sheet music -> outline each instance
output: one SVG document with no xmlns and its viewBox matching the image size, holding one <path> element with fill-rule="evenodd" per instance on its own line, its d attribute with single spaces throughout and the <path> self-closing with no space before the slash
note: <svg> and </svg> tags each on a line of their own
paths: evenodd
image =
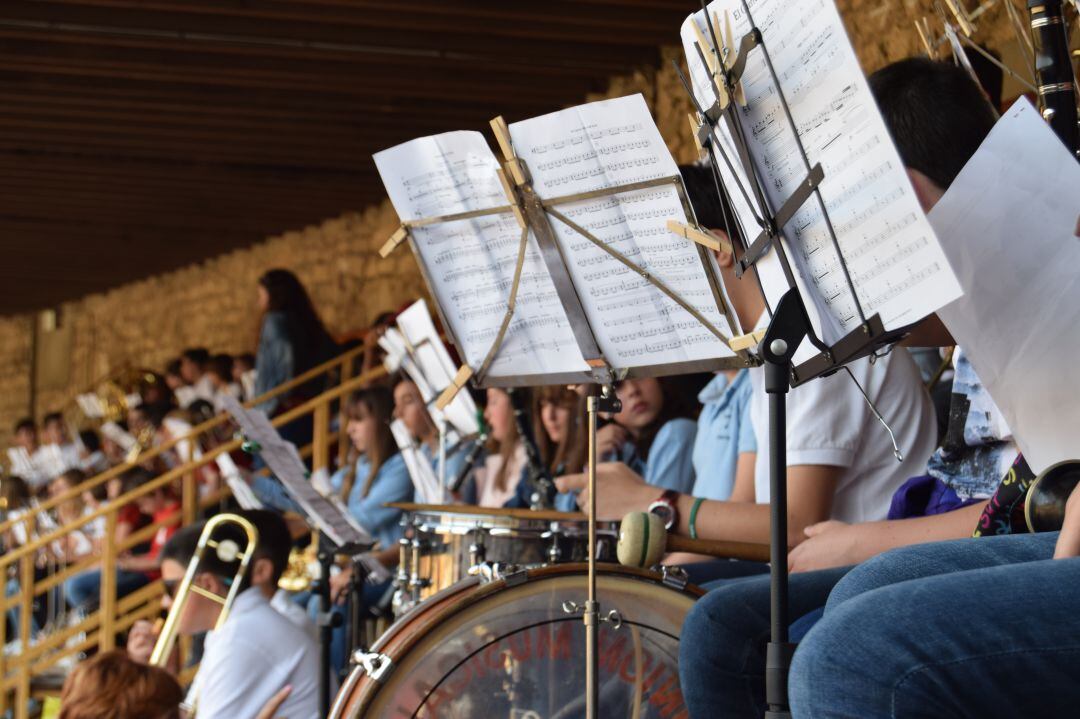
<svg viewBox="0 0 1080 719">
<path fill-rule="evenodd" d="M 434 294 L 446 312 L 445 316 L 470 367 L 479 368 L 494 341 L 503 318 L 517 260 L 521 231 L 511 212 L 411 229 Z M 479 132 L 450 132 L 435 136 L 416 139 L 373 155 L 393 205 L 402 220 L 414 220 L 506 205 L 508 201 L 495 173 L 500 165 Z M 490 376 L 524 376 L 588 371 L 546 268 L 533 241 L 529 242 L 514 317 L 500 352 L 489 370 Z"/>
<path fill-rule="evenodd" d="M 753 0 L 748 6 L 762 35 L 811 164 L 820 163 L 826 175 L 820 189 L 865 315 L 879 314 L 887 330 L 913 323 L 960 296 L 960 288 L 933 231 L 920 208 L 902 164 L 879 114 L 833 1 L 821 0 Z M 815 305 L 807 308 L 820 337 L 831 344 L 861 323 L 817 201 L 812 198 L 786 227 L 786 246 L 803 292 Z M 742 83 L 749 106 L 740 116 L 768 198 L 775 212 L 807 173 L 760 47 L 751 51 Z M 714 99 L 693 41 L 696 37 L 688 23 L 696 21 L 710 39 L 703 12 L 698 12 L 684 23 L 682 38 L 700 104 L 708 108 Z M 751 27 L 741 0 L 715 0 L 708 10 L 722 21 L 732 19 L 734 46 Z M 787 288 L 786 283 L 771 281 L 764 287 L 772 305 Z M 745 228 L 755 228 L 754 221 L 736 204 Z M 720 28 L 721 44 L 727 34 Z"/>
<path fill-rule="evenodd" d="M 397 316 L 396 324 L 401 335 L 413 351 L 414 371 L 422 375 L 436 396 L 452 384 L 457 368 L 437 332 L 426 304 L 423 300 L 419 300 Z M 451 403 L 442 411 L 431 404 L 428 410 L 437 421 L 441 414 L 457 433 L 466 438 L 478 433 L 477 410 L 474 400 L 468 392 L 458 392 Z"/>
<path fill-rule="evenodd" d="M 1080 237 L 1076 237 L 1080 202 L 1080 166 L 1034 108 L 1023 96 L 1005 113 L 929 216 L 960 276 L 965 296 L 939 311 L 939 315 L 962 348 L 1005 418 L 1031 468 L 1039 473 L 1058 461 L 1080 459 L 1080 402 L 1076 401 L 1080 382 L 1080 335 L 1076 323 L 1076 309 L 1080 304 Z"/>
<path fill-rule="evenodd" d="M 431 464 L 422 456 L 402 420 L 398 419 L 391 422 L 391 431 L 404 460 L 415 489 L 416 501 L 429 504 L 441 504 L 446 501 L 443 490 Z"/>
<path fill-rule="evenodd" d="M 247 510 L 256 510 L 264 507 L 244 478 L 239 468 L 228 453 L 223 453 L 215 457 L 215 462 L 222 476 L 241 508 Z"/>
<path fill-rule="evenodd" d="M 306 517 L 338 547 L 349 545 L 373 545 L 374 541 L 368 532 L 359 525 L 336 498 L 323 496 L 308 481 L 306 468 L 294 445 L 284 440 L 273 426 L 266 414 L 258 410 L 247 410 L 233 397 L 227 396 L 223 398 L 224 409 L 231 415 L 245 437 L 260 446 L 259 453 L 266 464 L 287 490 L 290 496 L 304 511 Z"/>
<path fill-rule="evenodd" d="M 548 199 L 675 175 L 679 172 L 640 94 L 587 104 L 509 125 L 515 151 L 528 167 L 538 196 Z M 614 367 L 633 367 L 735 356 L 729 347 L 687 312 L 652 285 L 558 219 L 550 220 L 602 353 Z M 561 205 L 554 208 L 669 286 L 729 338 L 733 333 L 718 305 L 695 245 L 667 230 L 668 219 L 687 220 L 675 187 L 660 187 Z"/>
</svg>

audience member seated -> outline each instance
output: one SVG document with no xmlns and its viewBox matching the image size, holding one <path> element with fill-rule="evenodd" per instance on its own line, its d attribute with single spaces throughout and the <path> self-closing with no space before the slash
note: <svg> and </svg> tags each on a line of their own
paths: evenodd
<svg viewBox="0 0 1080 719">
<path fill-rule="evenodd" d="M 234 357 L 232 369 L 232 380 L 241 387 L 241 397 L 243 401 L 248 401 L 257 396 L 255 388 L 256 382 L 255 357 L 249 353 L 244 353 Z"/>
<path fill-rule="evenodd" d="M 195 399 L 203 399 L 212 402 L 215 394 L 211 379 L 206 373 L 206 368 L 210 358 L 209 350 L 200 347 L 186 349 L 181 353 L 179 371 L 182 379 L 191 392 L 182 393 L 175 390 L 180 408 L 185 410 Z"/>
<path fill-rule="evenodd" d="M 570 472 L 581 472 L 585 465 L 587 448 L 584 440 L 585 409 L 583 397 L 570 388 L 555 385 L 536 388 L 533 392 L 533 429 L 541 459 L 554 478 Z"/>
<path fill-rule="evenodd" d="M 184 637 L 206 632 L 202 661 L 188 693 L 187 703 L 197 702 L 198 715 L 208 717 L 254 717 L 285 685 L 293 688 L 279 710 L 280 715 L 292 719 L 314 719 L 319 716 L 318 700 L 319 648 L 309 633 L 272 608 L 269 603 L 287 563 L 292 540 L 283 518 L 272 511 L 252 510 L 239 513 L 255 525 L 260 539 L 224 626 L 214 630 L 222 606 L 193 592 L 179 620 L 178 631 Z M 162 608 L 168 608 L 195 552 L 204 525 L 200 523 L 183 528 L 167 542 L 161 553 L 161 573 L 167 589 Z M 236 567 L 219 559 L 214 552 L 206 553 L 193 583 L 203 590 L 221 597 L 226 595 Z M 147 662 L 158 637 L 152 624 L 142 620 L 132 627 L 126 649 L 133 660 Z M 233 538 L 239 546 L 245 546 L 246 537 L 233 527 L 221 527 L 219 536 Z"/>
<path fill-rule="evenodd" d="M 170 487 L 166 485 L 142 495 L 135 500 L 139 513 L 150 518 L 151 523 L 160 525 L 145 553 L 126 553 L 118 558 L 116 564 L 116 582 L 117 598 L 122 597 L 142 587 L 159 576 L 159 556 L 165 543 L 177 530 L 180 508 L 180 504 L 175 498 Z M 96 605 L 100 599 L 101 569 L 97 568 L 74 576 L 65 583 L 68 601 L 71 607 L 88 611 Z M 133 470 L 125 479 L 125 493 L 130 492 L 150 477 L 144 472 Z M 125 508 L 124 517 L 134 525 L 142 521 Z"/>
<path fill-rule="evenodd" d="M 207 364 L 206 373 L 214 390 L 214 394 L 211 404 L 218 413 L 224 410 L 224 397 L 231 397 L 238 400 L 242 400 L 243 392 L 241 385 L 233 379 L 233 358 L 227 354 L 216 354 L 211 357 Z"/>
</svg>

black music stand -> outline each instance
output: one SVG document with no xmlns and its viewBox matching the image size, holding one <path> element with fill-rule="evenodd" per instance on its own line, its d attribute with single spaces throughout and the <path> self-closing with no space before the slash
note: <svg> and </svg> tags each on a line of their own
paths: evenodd
<svg viewBox="0 0 1080 719">
<path fill-rule="evenodd" d="M 727 206 L 732 208 L 730 189 L 722 181 L 719 162 L 724 162 L 758 216 L 759 232 L 750 243 L 745 232 L 739 232 L 744 246 L 735 248 L 737 277 L 755 267 L 770 249 L 776 252 L 789 287 L 774 307 L 761 289 L 771 321 L 758 350 L 765 372 L 765 391 L 769 394 L 770 479 L 771 511 L 770 519 L 771 635 L 766 657 L 766 718 L 790 717 L 787 680 L 794 645 L 788 642 L 788 593 L 786 421 L 786 395 L 791 387 L 835 372 L 855 360 L 885 351 L 906 333 L 906 329 L 886 332 L 879 315 L 865 315 L 819 189 L 825 174 L 820 165 L 811 165 L 762 36 L 744 0 L 742 5 L 751 28 L 740 40 L 736 57 L 730 64 L 724 60 L 713 19 L 703 1 L 702 6 L 709 31 L 706 48 L 694 43 L 717 99 L 708 109 L 702 107 L 677 63 L 675 67 L 697 110 L 696 142 L 709 153 L 715 186 Z M 815 334 L 782 241 L 783 228 L 812 197 L 817 200 L 859 317 L 861 325 L 830 346 Z M 807 175 L 777 210 L 773 209 L 761 188 L 764 180 L 757 171 L 736 106 L 741 89 L 739 84 L 750 52 L 760 50 L 794 137 Z M 741 187 L 731 159 L 713 138 L 722 122 L 728 130 L 738 155 L 734 160 L 740 164 L 751 186 Z M 796 366 L 794 354 L 805 339 L 819 351 L 816 355 Z M 742 231 L 738 216 L 734 219 Z"/>
</svg>

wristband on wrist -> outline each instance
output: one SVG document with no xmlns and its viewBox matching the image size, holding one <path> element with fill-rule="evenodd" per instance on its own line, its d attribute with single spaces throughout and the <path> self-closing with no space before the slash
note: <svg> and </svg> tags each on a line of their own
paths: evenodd
<svg viewBox="0 0 1080 719">
<path fill-rule="evenodd" d="M 690 510 L 688 522 L 689 535 L 691 539 L 698 539 L 698 536 L 696 526 L 696 521 L 699 508 L 704 501 L 704 498 L 695 498 Z"/>
</svg>

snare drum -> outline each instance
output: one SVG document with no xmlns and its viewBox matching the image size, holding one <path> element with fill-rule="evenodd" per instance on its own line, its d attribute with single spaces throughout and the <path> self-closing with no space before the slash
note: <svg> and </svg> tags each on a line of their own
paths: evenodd
<svg viewBox="0 0 1080 719">
<path fill-rule="evenodd" d="M 475 577 L 431 598 L 394 624 L 368 652 L 354 655 L 355 665 L 335 701 L 330 717 L 337 719 L 420 717 L 426 719 L 463 719 L 479 717 L 554 719 L 584 716 L 585 689 L 585 631 L 580 610 L 586 599 L 587 566 L 571 564 L 524 570 L 485 584 Z M 597 591 L 603 617 L 599 635 L 600 716 L 607 718 L 683 719 L 687 716 L 678 679 L 678 643 L 683 619 L 702 591 L 692 586 L 672 586 L 659 574 L 604 563 L 598 567 Z"/>
<path fill-rule="evenodd" d="M 463 505 L 423 505 L 400 503 L 393 506 L 404 510 L 408 536 L 402 540 L 394 609 L 397 616 L 456 583 L 496 565 L 503 571 L 508 567 L 525 568 L 587 560 L 588 524 L 580 514 L 541 510 L 491 508 Z M 618 522 L 599 522 L 597 530 L 598 561 L 614 561 L 618 534 Z"/>
</svg>

